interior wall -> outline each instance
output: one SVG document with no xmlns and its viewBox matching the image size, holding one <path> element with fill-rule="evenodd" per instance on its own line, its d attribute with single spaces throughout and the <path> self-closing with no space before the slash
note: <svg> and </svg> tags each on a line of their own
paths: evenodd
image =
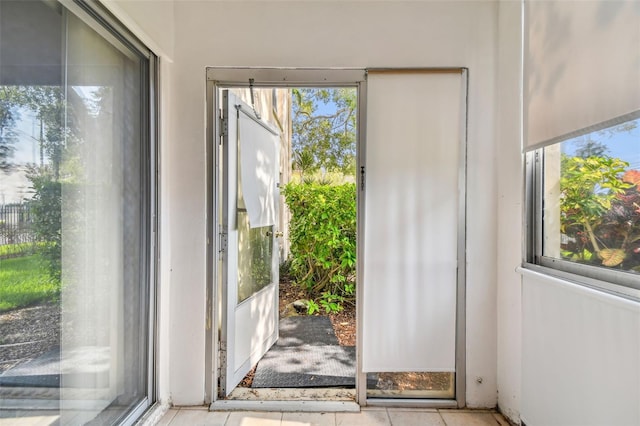
<svg viewBox="0 0 640 426">
<path fill-rule="evenodd" d="M 640 424 L 640 340 L 640 303 L 532 272 L 525 272 L 523 278 L 523 327 L 522 420 L 528 425 L 575 425 L 594 426 L 607 424 L 614 425 L 636 425 Z"/>
<path fill-rule="evenodd" d="M 497 241 L 497 364 L 498 404 L 500 411 L 514 423 L 520 423 L 521 383 L 521 277 L 515 270 L 522 260 L 522 232 L 523 196 L 521 139 L 522 141 L 522 104 L 521 100 L 522 78 L 522 3 L 515 1 L 504 1 L 499 3 L 498 38 L 498 98 L 496 158 L 499 165 L 497 169 L 498 204 L 497 209 L 498 220 Z"/>
<path fill-rule="evenodd" d="M 522 373 L 521 418 L 528 425 L 640 425 L 640 302 L 608 294 L 572 282 L 524 270 L 522 281 Z M 570 135 L 640 108 L 640 48 L 640 3 L 633 1 L 603 1 L 585 2 L 545 1 L 527 1 L 525 17 L 526 34 L 523 102 L 525 114 L 524 139 L 527 149 L 549 142 L 562 140 Z M 560 147 L 555 146 L 554 154 L 545 153 L 545 165 L 552 160 L 559 164 Z"/>
<path fill-rule="evenodd" d="M 407 2 L 341 1 L 241 2 L 180 0 L 173 3 L 175 36 L 169 86 L 163 85 L 162 95 L 167 106 L 166 92 L 170 97 L 170 115 L 162 114 L 168 123 L 163 144 L 163 259 L 162 289 L 169 292 L 170 306 L 161 306 L 160 319 L 170 309 L 169 350 L 160 348 L 168 362 L 170 397 L 175 405 L 195 405 L 204 403 L 205 303 L 206 160 L 205 143 L 205 67 L 210 66 L 305 67 L 467 67 L 469 71 L 467 275 L 467 402 L 469 407 L 494 407 L 497 399 L 496 366 L 496 275 L 496 184 L 494 146 L 495 134 L 497 1 L 439 1 Z M 139 2 L 134 6 L 121 6 L 159 45 L 170 44 L 162 31 L 168 12 L 156 19 L 155 9 L 160 2 Z"/>
</svg>

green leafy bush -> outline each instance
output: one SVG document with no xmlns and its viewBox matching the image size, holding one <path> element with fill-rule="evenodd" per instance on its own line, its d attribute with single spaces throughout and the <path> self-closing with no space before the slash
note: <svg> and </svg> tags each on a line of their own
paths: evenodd
<svg viewBox="0 0 640 426">
<path fill-rule="evenodd" d="M 62 219 L 62 206 L 61 202 L 62 188 L 61 183 L 55 179 L 50 168 L 46 167 L 31 168 L 27 176 L 31 182 L 34 193 L 33 197 L 29 202 L 34 218 L 33 227 L 39 242 L 38 249 L 47 265 L 51 278 L 60 282 L 61 272 L 61 260 L 62 250 L 61 241 Z"/>
<path fill-rule="evenodd" d="M 322 307 L 327 313 L 340 311 L 343 303 L 353 303 L 355 287 L 356 249 L 356 185 L 351 183 L 334 186 L 318 183 L 305 182 L 303 183 L 288 183 L 283 192 L 292 215 L 290 223 L 290 232 L 289 236 L 291 245 L 290 273 L 297 284 L 305 288 L 311 299 L 319 299 L 318 303 L 310 303 L 309 307 L 315 307 L 314 312 Z"/>
<path fill-rule="evenodd" d="M 628 170 L 629 164 L 621 159 L 606 156 L 572 157 L 563 154 L 561 165 L 561 231 L 567 238 L 565 243 L 561 246 L 563 258 L 572 261 L 628 270 L 640 271 L 640 172 L 636 170 Z"/>
</svg>

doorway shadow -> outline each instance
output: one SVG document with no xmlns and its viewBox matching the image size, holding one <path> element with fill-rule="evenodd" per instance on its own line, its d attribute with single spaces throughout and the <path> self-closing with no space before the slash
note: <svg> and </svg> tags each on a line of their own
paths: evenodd
<svg viewBox="0 0 640 426">
<path fill-rule="evenodd" d="M 356 361 L 355 346 L 340 346 L 329 318 L 321 316 L 294 316 L 282 319 L 279 323 L 279 339 L 258 363 L 252 385 L 253 388 L 299 388 L 322 387 L 355 387 Z"/>
</svg>

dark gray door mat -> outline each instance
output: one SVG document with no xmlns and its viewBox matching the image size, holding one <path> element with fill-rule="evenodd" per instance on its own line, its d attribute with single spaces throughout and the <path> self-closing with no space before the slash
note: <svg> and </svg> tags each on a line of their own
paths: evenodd
<svg viewBox="0 0 640 426">
<path fill-rule="evenodd" d="M 293 316 L 282 319 L 279 323 L 279 338 L 277 342 L 258 363 L 251 387 L 258 388 L 293 388 L 316 387 L 355 387 L 355 347 L 340 347 L 329 317 L 323 316 Z"/>
<path fill-rule="evenodd" d="M 274 345 L 260 361 L 257 366 L 253 381 L 252 388 L 294 388 L 317 387 L 354 387 L 356 366 L 355 347 L 350 347 L 334 345 L 316 345 L 282 346 Z"/>
<path fill-rule="evenodd" d="M 279 338 L 276 345 L 289 347 L 292 346 L 311 345 L 315 346 L 330 345 L 338 345 L 338 341 L 329 318 L 325 316 L 294 316 L 285 318 L 279 321 Z"/>
</svg>

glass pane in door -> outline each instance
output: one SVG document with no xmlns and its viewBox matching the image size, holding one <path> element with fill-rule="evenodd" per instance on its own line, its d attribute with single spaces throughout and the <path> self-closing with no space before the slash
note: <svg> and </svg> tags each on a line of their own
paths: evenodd
<svg viewBox="0 0 640 426">
<path fill-rule="evenodd" d="M 455 373 L 447 372 L 383 372 L 379 373 L 367 373 L 367 396 L 375 398 L 388 398 L 392 397 L 405 398 L 453 398 L 455 394 Z"/>
<path fill-rule="evenodd" d="M 238 231 L 238 303 L 242 302 L 268 285 L 273 282 L 272 272 L 273 240 L 273 226 L 250 228 L 247 212 L 239 211 L 237 215 Z"/>
</svg>

